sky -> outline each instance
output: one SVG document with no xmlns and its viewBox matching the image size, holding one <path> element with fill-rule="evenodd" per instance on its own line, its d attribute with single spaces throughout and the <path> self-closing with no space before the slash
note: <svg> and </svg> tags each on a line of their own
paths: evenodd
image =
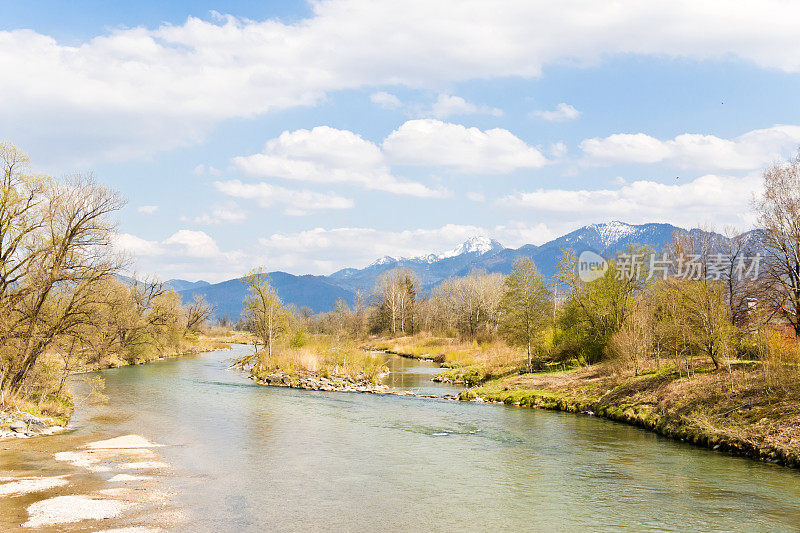
<svg viewBox="0 0 800 533">
<path fill-rule="evenodd" d="M 114 247 L 134 258 L 130 271 L 191 280 L 223 281 L 257 266 L 299 274 L 328 274 L 344 267 L 362 267 L 383 256 L 414 256 L 444 251 L 475 235 L 487 235 L 510 247 L 542 243 L 587 224 L 619 220 L 630 223 L 665 222 L 680 226 L 749 229 L 756 223 L 750 207 L 764 168 L 797 152 L 800 141 L 800 39 L 796 38 L 800 4 L 786 1 L 508 1 L 504 2 L 327 0 L 319 2 L 97 1 L 12 1 L 0 0 L 0 138 L 27 151 L 37 171 L 58 177 L 89 172 L 129 200 L 119 215 Z"/>
</svg>

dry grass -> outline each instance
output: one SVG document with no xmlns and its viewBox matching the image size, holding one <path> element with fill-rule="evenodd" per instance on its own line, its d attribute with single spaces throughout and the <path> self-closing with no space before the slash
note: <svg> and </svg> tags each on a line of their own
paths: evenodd
<svg viewBox="0 0 800 533">
<path fill-rule="evenodd" d="M 416 335 L 391 338 L 371 338 L 369 345 L 374 349 L 382 350 L 408 357 L 433 360 L 450 369 L 440 375 L 447 380 L 459 383 L 480 383 L 488 379 L 520 371 L 525 367 L 526 359 L 523 353 L 500 340 L 480 342 L 449 337 L 439 337 L 424 332 Z"/>
<path fill-rule="evenodd" d="M 200 337 L 202 339 L 207 339 L 222 343 L 253 344 L 262 342 L 256 336 L 251 333 L 244 331 L 235 331 L 227 328 L 212 327 L 205 329 Z"/>
<path fill-rule="evenodd" d="M 279 372 L 293 375 L 312 374 L 323 377 L 348 377 L 358 381 L 376 382 L 382 374 L 388 370 L 384 363 L 384 358 L 347 343 L 336 344 L 332 338 L 322 335 L 315 335 L 303 347 L 295 348 L 285 345 L 274 350 L 271 357 L 267 357 L 265 352 L 261 351 L 259 361 L 252 372 L 257 375 Z"/>
</svg>

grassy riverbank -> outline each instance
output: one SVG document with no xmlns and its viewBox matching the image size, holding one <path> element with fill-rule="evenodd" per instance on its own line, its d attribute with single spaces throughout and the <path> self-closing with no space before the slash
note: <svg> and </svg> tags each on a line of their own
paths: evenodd
<svg viewBox="0 0 800 533">
<path fill-rule="evenodd" d="M 690 378 L 667 367 L 639 376 L 610 374 L 601 365 L 564 372 L 526 374 L 489 381 L 480 386 L 464 390 L 459 398 L 466 401 L 485 401 L 578 413 L 587 413 L 645 428 L 665 436 L 732 453 L 800 468 L 800 396 L 796 386 L 767 386 L 758 366 L 742 364 L 730 371 L 716 371 L 710 364 L 697 367 Z"/>
</svg>

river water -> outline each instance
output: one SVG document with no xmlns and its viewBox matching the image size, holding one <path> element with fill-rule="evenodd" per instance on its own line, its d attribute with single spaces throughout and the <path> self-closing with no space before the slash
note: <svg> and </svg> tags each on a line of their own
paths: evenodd
<svg viewBox="0 0 800 533">
<path fill-rule="evenodd" d="M 258 386 L 238 372 L 227 370 L 226 360 L 251 347 L 235 346 L 233 351 L 221 351 L 159 363 L 104 371 L 106 404 L 80 406 L 73 417 L 75 432 L 29 441 L 6 442 L 0 457 L 0 468 L 59 471 L 52 463 L 52 451 L 88 441 L 135 433 L 164 446 L 157 451 L 170 466 L 156 478 L 160 487 L 172 495 L 170 506 L 182 512 L 176 529 L 188 531 L 322 530 L 342 531 L 561 530 L 634 528 L 638 530 L 796 530 L 800 525 L 800 472 L 730 456 L 667 440 L 639 429 L 591 417 L 494 405 L 462 403 L 445 399 L 308 391 Z M 392 371 L 387 384 L 422 394 L 449 395 L 458 389 L 429 382 L 436 365 L 394 357 L 388 358 Z M 90 473 L 100 487 L 110 473 Z"/>
</svg>

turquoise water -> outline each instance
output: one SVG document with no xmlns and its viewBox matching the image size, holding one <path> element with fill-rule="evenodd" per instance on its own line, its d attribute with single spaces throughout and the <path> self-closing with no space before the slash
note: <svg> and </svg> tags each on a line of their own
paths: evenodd
<svg viewBox="0 0 800 533">
<path fill-rule="evenodd" d="M 326 530 L 337 531 L 567 530 L 633 528 L 637 530 L 796 530 L 800 525 L 800 472 L 738 458 L 671 441 L 629 426 L 584 416 L 493 405 L 469 404 L 441 399 L 304 391 L 255 385 L 243 375 L 226 369 L 229 350 L 184 359 L 105 371 L 107 405 L 79 408 L 73 420 L 80 430 L 63 438 L 101 437 L 135 433 L 167 446 L 158 450 L 172 468 L 163 479 L 187 517 L 180 529 L 188 531 Z M 392 358 L 393 386 L 426 394 L 450 394 L 456 389 L 429 383 L 434 364 Z"/>
</svg>

